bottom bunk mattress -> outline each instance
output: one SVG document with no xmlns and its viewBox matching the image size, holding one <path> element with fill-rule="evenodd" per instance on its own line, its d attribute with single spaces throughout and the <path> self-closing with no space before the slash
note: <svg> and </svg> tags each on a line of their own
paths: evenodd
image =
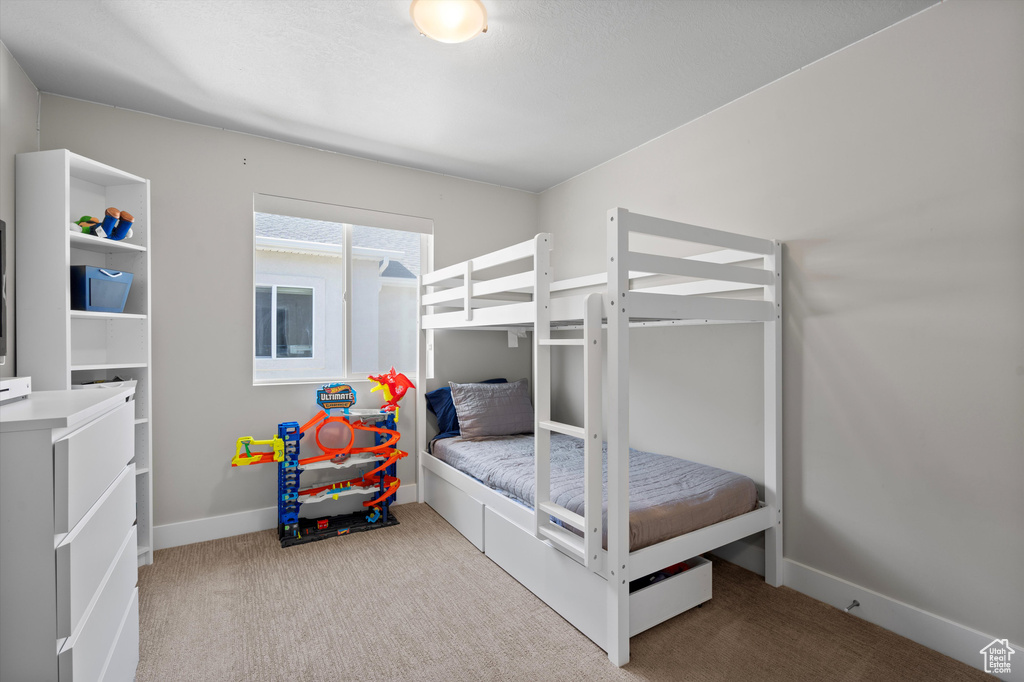
<svg viewBox="0 0 1024 682">
<path fill-rule="evenodd" d="M 751 479 L 739 474 L 673 457 L 630 449 L 629 470 L 630 506 L 630 551 L 634 551 L 754 510 L 757 505 L 756 487 Z M 436 440 L 432 445 L 433 456 L 499 492 L 532 508 L 535 498 L 534 461 L 534 435 L 520 435 L 467 439 L 459 437 Z M 584 473 L 583 440 L 554 432 L 551 436 L 551 501 L 581 515 L 584 511 Z M 605 486 L 602 511 L 603 545 L 607 549 L 607 491 Z M 603 480 L 607 483 L 607 443 L 603 455 Z"/>
</svg>

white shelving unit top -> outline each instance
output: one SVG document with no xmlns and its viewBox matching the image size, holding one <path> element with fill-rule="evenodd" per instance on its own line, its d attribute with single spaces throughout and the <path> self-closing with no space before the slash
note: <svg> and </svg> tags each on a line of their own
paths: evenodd
<svg viewBox="0 0 1024 682">
<path fill-rule="evenodd" d="M 145 184 L 146 180 L 142 178 L 91 159 L 69 152 L 69 174 L 73 177 L 101 186 L 114 186 L 138 183 Z"/>
</svg>

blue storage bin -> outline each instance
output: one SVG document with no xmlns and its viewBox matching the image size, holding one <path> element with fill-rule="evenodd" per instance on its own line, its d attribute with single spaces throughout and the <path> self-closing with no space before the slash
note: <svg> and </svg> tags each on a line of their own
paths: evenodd
<svg viewBox="0 0 1024 682">
<path fill-rule="evenodd" d="M 71 266 L 70 282 L 71 294 L 71 307 L 76 310 L 118 313 L 123 311 L 133 278 L 132 273 L 91 266 Z"/>
</svg>

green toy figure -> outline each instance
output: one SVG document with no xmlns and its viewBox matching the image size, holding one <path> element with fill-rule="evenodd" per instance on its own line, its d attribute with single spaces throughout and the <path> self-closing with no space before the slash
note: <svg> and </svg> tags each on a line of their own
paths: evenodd
<svg viewBox="0 0 1024 682">
<path fill-rule="evenodd" d="M 131 237 L 133 233 L 131 228 L 135 218 L 126 211 L 121 211 L 110 206 L 106 211 L 102 219 L 98 220 L 90 216 L 84 216 L 75 222 L 81 228 L 83 233 L 91 234 L 103 238 L 107 238 L 119 241 Z"/>
</svg>

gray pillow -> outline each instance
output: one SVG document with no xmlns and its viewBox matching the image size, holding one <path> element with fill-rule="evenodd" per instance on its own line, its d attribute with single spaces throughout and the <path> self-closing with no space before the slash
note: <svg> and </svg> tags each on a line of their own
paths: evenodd
<svg viewBox="0 0 1024 682">
<path fill-rule="evenodd" d="M 463 437 L 497 436 L 534 432 L 534 412 L 531 404 L 527 380 L 523 379 L 518 381 L 504 384 L 457 384 L 449 381 L 453 401 Z"/>
</svg>

